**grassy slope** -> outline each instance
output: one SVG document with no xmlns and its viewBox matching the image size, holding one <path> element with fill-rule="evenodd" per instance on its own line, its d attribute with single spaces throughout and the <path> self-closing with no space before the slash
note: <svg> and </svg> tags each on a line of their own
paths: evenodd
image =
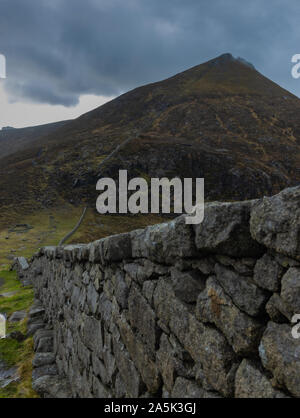
<svg viewBox="0 0 300 418">
<path fill-rule="evenodd" d="M 33 356 L 33 344 L 32 337 L 31 337 L 22 342 L 17 342 L 16 340 L 8 338 L 0 340 L 0 358 L 9 366 L 17 366 L 20 377 L 19 381 L 11 384 L 5 388 L 0 390 L 0 398 L 10 398 L 37 397 L 31 387 L 32 360 Z M 8 318 L 13 312 L 21 310 L 28 310 L 33 302 L 33 290 L 29 287 L 25 288 L 21 287 L 20 283 L 16 278 L 16 272 L 0 271 L 0 277 L 5 279 L 5 284 L 0 288 L 1 293 L 8 292 L 16 292 L 13 296 L 0 299 L 0 312 L 6 314 Z M 25 334 L 26 332 L 26 320 L 19 323 L 8 323 L 7 332 L 20 331 Z"/>
<path fill-rule="evenodd" d="M 19 256 L 31 257 L 34 252 L 42 246 L 57 245 L 61 238 L 65 236 L 76 224 L 82 212 L 82 208 L 76 208 L 70 205 L 66 205 L 61 208 L 45 209 L 28 215 L 21 218 L 15 218 L 8 223 L 6 227 L 0 228 L 0 268 L 3 269 L 9 265 L 14 257 Z M 79 230 L 72 238 L 70 242 L 77 243 L 85 243 L 102 238 L 113 234 L 126 232 L 135 229 L 144 227 L 148 225 L 162 222 L 166 220 L 157 215 L 111 216 L 113 215 L 100 215 L 92 209 L 88 209 L 85 219 Z M 27 224 L 34 227 L 26 232 L 15 232 L 9 231 L 18 223 Z"/>
<path fill-rule="evenodd" d="M 64 122 L 51 123 L 43 125 L 24 128 L 17 129 L 1 130 L 0 133 L 0 153 L 1 157 L 9 155 L 17 151 L 20 151 L 33 141 L 42 137 L 43 136 L 53 132 L 60 127 L 64 125 L 68 121 L 62 121 Z"/>
</svg>

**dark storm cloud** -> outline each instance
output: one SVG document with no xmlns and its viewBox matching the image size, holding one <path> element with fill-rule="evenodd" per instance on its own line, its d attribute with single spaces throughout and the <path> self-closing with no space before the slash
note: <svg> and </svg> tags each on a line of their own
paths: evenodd
<svg viewBox="0 0 300 418">
<path fill-rule="evenodd" d="M 290 72 L 292 55 L 300 52 L 300 39 L 298 27 L 300 8 L 297 0 L 255 0 L 249 1 L 231 0 L 44 0 L 0 0 L 0 52 L 7 56 L 8 77 L 6 86 L 13 98 L 23 97 L 38 102 L 70 106 L 76 104 L 81 94 L 117 95 L 136 86 L 164 78 L 226 52 L 243 57 L 254 64 L 257 69 L 283 86 L 300 95 L 300 81 L 292 79 Z"/>
</svg>

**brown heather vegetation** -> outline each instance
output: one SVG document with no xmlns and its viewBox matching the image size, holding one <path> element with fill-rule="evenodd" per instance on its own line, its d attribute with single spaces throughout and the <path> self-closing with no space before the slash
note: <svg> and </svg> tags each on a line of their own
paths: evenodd
<svg viewBox="0 0 300 418">
<path fill-rule="evenodd" d="M 60 221 L 59 232 L 55 238 L 64 234 L 65 226 L 74 225 L 84 205 L 88 204 L 91 208 L 89 217 L 76 240 L 89 240 L 103 235 L 104 231 L 100 216 L 94 211 L 97 194 L 95 187 L 99 175 L 118 177 L 118 169 L 129 169 L 129 176 L 158 177 L 205 177 L 205 200 L 240 200 L 271 195 L 290 185 L 298 184 L 300 180 L 300 100 L 265 77 L 253 68 L 228 53 L 215 59 L 160 82 L 144 86 L 127 93 L 73 121 L 25 130 L 10 130 L 0 134 L 0 153 L 7 154 L 0 161 L 0 230 L 4 234 L 15 222 L 23 222 L 26 217 L 35 215 L 44 220 L 43 226 L 36 224 L 36 231 L 45 228 L 51 214 Z M 107 234 L 139 226 L 138 216 L 123 218 L 108 217 L 110 227 L 105 230 Z M 136 132 L 138 136 L 123 149 L 99 171 L 99 164 L 112 150 Z M 12 144 L 18 144 L 17 149 L 13 146 L 8 156 L 7 143 L 10 138 Z M 157 217 L 145 217 L 145 223 L 158 221 Z M 48 243 L 55 241 L 50 233 Z M 91 230 L 86 228 L 90 221 Z"/>
</svg>

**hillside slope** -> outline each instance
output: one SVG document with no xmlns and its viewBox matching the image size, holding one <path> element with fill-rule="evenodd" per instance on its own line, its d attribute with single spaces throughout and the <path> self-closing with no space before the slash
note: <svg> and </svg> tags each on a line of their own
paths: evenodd
<svg viewBox="0 0 300 418">
<path fill-rule="evenodd" d="M 99 175 L 117 176 L 119 168 L 127 168 L 132 176 L 141 175 L 146 178 L 167 176 L 194 177 L 205 177 L 206 200 L 234 200 L 247 199 L 273 194 L 286 187 L 300 183 L 300 100 L 262 75 L 243 60 L 234 58 L 228 53 L 160 82 L 137 88 L 61 127 L 32 141 L 25 149 L 5 157 L 0 162 L 0 223 L 5 223 L 7 211 L 21 213 L 47 207 L 60 206 L 67 202 L 77 205 L 86 200 L 94 208 L 97 195 L 95 187 Z M 116 146 L 134 134 L 138 136 L 99 172 L 99 164 Z"/>
<path fill-rule="evenodd" d="M 18 128 L 4 129 L 0 130 L 0 159 L 14 153 L 19 152 L 26 148 L 30 147 L 31 143 L 36 140 L 40 140 L 44 135 L 52 134 L 57 129 L 63 126 L 63 125 L 69 121 L 64 121 L 60 122 L 50 123 L 48 124 L 23 128 Z"/>
</svg>

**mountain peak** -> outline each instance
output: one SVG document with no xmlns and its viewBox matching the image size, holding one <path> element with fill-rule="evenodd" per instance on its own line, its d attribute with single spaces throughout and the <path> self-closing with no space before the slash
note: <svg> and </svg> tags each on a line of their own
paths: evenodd
<svg viewBox="0 0 300 418">
<path fill-rule="evenodd" d="M 221 55 L 220 56 L 215 58 L 214 61 L 219 62 L 223 61 L 234 60 L 234 58 L 232 54 L 230 53 L 225 53 Z"/>
<path fill-rule="evenodd" d="M 235 58 L 231 53 L 225 53 L 212 60 L 212 64 L 213 63 L 216 65 L 221 65 L 225 64 L 229 62 L 237 62 L 242 64 L 254 70 L 256 70 L 255 69 L 254 65 L 249 62 L 245 59 L 241 57 L 239 57 Z"/>
<path fill-rule="evenodd" d="M 235 60 L 245 65 L 254 70 L 256 70 L 255 66 L 254 65 L 243 58 L 241 57 L 239 57 Z"/>
</svg>

